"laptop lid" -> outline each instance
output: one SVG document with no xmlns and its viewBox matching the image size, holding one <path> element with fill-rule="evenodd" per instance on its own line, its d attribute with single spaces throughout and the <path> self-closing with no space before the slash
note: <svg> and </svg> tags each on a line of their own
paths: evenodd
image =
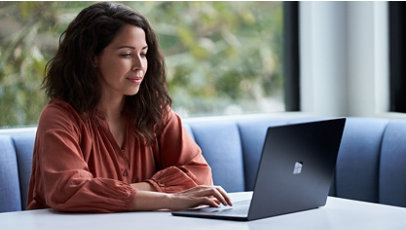
<svg viewBox="0 0 406 230">
<path fill-rule="evenodd" d="M 343 132 L 345 124 L 345 117 L 340 119 L 328 120 L 296 124 L 268 128 L 255 183 L 253 195 L 248 215 L 248 219 L 255 219 L 283 214 L 315 208 L 325 205 L 328 196 Z"/>
<path fill-rule="evenodd" d="M 260 162 L 257 171 L 256 181 L 254 186 L 254 190 L 249 207 L 248 214 L 244 216 L 238 215 L 233 216 L 230 211 L 224 212 L 214 212 L 209 208 L 205 213 L 205 209 L 181 211 L 171 213 L 175 215 L 238 220 L 251 220 L 316 208 L 325 205 L 332 179 L 345 123 L 345 118 L 327 120 L 271 127 L 268 128 L 263 147 Z"/>
</svg>

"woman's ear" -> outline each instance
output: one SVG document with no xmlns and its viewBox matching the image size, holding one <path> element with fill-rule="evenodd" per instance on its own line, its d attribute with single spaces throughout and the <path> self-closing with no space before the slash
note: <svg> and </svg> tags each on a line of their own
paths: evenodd
<svg viewBox="0 0 406 230">
<path fill-rule="evenodd" d="M 99 65 L 99 56 L 97 56 L 95 55 L 92 59 L 92 64 L 94 68 L 97 68 Z"/>
</svg>

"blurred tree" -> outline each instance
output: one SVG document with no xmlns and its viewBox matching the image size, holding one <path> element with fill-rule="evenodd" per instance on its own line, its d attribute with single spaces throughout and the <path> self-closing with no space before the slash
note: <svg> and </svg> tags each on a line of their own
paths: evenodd
<svg viewBox="0 0 406 230">
<path fill-rule="evenodd" d="M 70 11 L 72 17 L 83 7 L 90 3 L 34 2 L 0 2 L 0 101 L 0 127 L 10 127 L 32 125 L 36 124 L 40 113 L 47 100 L 44 92 L 40 89 L 44 71 L 45 65 L 55 52 L 57 48 L 59 35 L 67 25 L 63 19 Z"/>
<path fill-rule="evenodd" d="M 283 110 L 282 93 L 283 85 L 282 66 L 283 34 L 282 7 L 280 2 L 155 2 L 124 2 L 129 6 L 145 15 L 158 34 L 161 47 L 166 58 L 170 91 L 174 101 L 173 109 L 184 116 L 215 114 L 264 112 Z M 57 50 L 59 36 L 79 11 L 93 2 L 0 2 L 0 127 L 35 125 L 41 110 L 47 101 L 43 90 L 40 90 L 45 65 Z"/>
</svg>

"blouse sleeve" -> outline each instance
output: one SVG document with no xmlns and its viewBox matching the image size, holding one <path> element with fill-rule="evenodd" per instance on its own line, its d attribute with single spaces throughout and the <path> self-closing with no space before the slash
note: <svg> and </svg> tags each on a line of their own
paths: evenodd
<svg viewBox="0 0 406 230">
<path fill-rule="evenodd" d="M 38 125 L 35 150 L 40 167 L 38 167 L 38 177 L 37 181 L 41 181 L 45 201 L 48 206 L 56 210 L 74 212 L 108 212 L 125 211 L 133 209 L 135 200 L 136 191 L 130 185 L 117 180 L 105 178 L 95 178 L 90 171 L 82 153 L 80 142 L 80 138 L 81 132 L 78 124 L 72 121 L 75 120 L 73 115 L 54 107 L 49 107 L 43 111 Z"/>
<path fill-rule="evenodd" d="M 211 169 L 204 158 L 199 147 L 183 127 L 179 116 L 171 110 L 170 110 L 164 127 L 160 135 L 158 135 L 158 141 L 155 153 L 155 158 L 157 159 L 158 167 L 162 169 L 156 173 L 148 182 L 152 184 L 157 191 L 171 193 L 179 192 L 200 185 L 213 185 L 212 178 Z"/>
</svg>

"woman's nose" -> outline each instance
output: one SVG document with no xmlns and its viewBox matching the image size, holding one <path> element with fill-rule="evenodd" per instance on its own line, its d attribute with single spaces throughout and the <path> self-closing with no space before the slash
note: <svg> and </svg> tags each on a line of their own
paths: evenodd
<svg viewBox="0 0 406 230">
<path fill-rule="evenodd" d="M 144 65 L 142 57 L 141 57 L 138 55 L 137 55 L 135 57 L 134 55 L 132 68 L 135 69 L 141 69 L 145 66 Z"/>
</svg>

